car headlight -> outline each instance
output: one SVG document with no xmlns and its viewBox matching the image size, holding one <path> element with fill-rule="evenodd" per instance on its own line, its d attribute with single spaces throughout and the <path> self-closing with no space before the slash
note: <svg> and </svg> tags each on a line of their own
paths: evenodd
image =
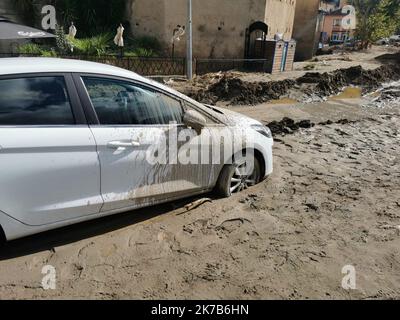
<svg viewBox="0 0 400 320">
<path fill-rule="evenodd" d="M 270 129 L 268 127 L 261 124 L 257 125 L 252 125 L 251 128 L 268 138 L 272 138 L 272 133 Z"/>
</svg>

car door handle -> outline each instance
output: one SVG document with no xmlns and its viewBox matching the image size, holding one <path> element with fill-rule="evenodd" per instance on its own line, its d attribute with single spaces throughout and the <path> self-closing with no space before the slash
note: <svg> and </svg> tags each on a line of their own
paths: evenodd
<svg viewBox="0 0 400 320">
<path fill-rule="evenodd" d="M 128 148 L 139 147 L 140 145 L 140 143 L 136 141 L 112 141 L 107 144 L 107 146 L 110 148 L 116 149 L 121 148 Z"/>
</svg>

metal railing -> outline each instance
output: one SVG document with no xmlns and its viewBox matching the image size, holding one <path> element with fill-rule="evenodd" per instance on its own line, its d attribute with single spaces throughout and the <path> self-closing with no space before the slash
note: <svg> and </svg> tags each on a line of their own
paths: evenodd
<svg viewBox="0 0 400 320">
<path fill-rule="evenodd" d="M 137 73 L 144 76 L 186 76 L 186 58 L 152 57 L 121 57 L 114 55 L 91 56 L 85 55 L 66 55 L 57 57 L 62 58 L 83 60 L 107 64 L 126 69 Z M 197 75 L 202 75 L 215 72 L 235 70 L 249 72 L 266 72 L 268 60 L 264 59 L 194 59 L 194 70 Z M 31 54 L 20 54 L 0 53 L 0 58 L 9 57 L 36 57 L 41 55 Z"/>
<path fill-rule="evenodd" d="M 236 70 L 250 72 L 265 72 L 267 68 L 267 61 L 269 60 L 263 59 L 195 59 L 195 69 L 197 75 L 202 75 L 208 73 L 214 72 Z"/>
<path fill-rule="evenodd" d="M 135 72 L 144 76 L 181 76 L 185 75 L 186 69 L 185 62 L 185 58 L 158 58 L 136 57 L 125 57 L 121 58 L 114 56 L 102 56 L 98 57 L 78 56 L 71 56 L 70 59 L 77 59 L 90 61 L 102 63 L 111 65 L 129 70 Z"/>
<path fill-rule="evenodd" d="M 82 55 L 66 55 L 57 57 L 62 58 L 83 60 L 107 64 L 126 69 L 135 72 L 144 76 L 184 76 L 186 73 L 186 69 L 185 58 L 170 58 L 148 57 L 120 57 L 113 55 L 92 56 Z M 41 55 L 29 54 L 0 54 L 0 57 L 36 57 Z"/>
</svg>

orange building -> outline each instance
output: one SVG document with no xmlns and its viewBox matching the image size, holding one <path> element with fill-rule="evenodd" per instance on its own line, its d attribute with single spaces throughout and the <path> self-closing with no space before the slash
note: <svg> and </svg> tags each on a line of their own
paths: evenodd
<svg viewBox="0 0 400 320">
<path fill-rule="evenodd" d="M 351 25 L 350 11 L 346 11 L 341 8 L 330 12 L 325 13 L 323 23 L 321 39 L 323 43 L 336 44 L 340 44 L 345 42 L 353 36 L 354 32 L 354 27 L 349 27 Z"/>
</svg>

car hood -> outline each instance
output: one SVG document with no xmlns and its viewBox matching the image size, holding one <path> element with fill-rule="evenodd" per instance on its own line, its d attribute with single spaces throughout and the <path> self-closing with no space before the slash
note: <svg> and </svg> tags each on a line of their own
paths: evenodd
<svg viewBox="0 0 400 320">
<path fill-rule="evenodd" d="M 249 127 L 253 125 L 258 125 L 262 124 L 260 122 L 256 120 L 239 113 L 226 109 L 214 106 L 209 105 L 205 105 L 213 114 L 215 116 L 222 120 L 222 121 L 228 125 L 231 125 L 245 127 Z"/>
</svg>

